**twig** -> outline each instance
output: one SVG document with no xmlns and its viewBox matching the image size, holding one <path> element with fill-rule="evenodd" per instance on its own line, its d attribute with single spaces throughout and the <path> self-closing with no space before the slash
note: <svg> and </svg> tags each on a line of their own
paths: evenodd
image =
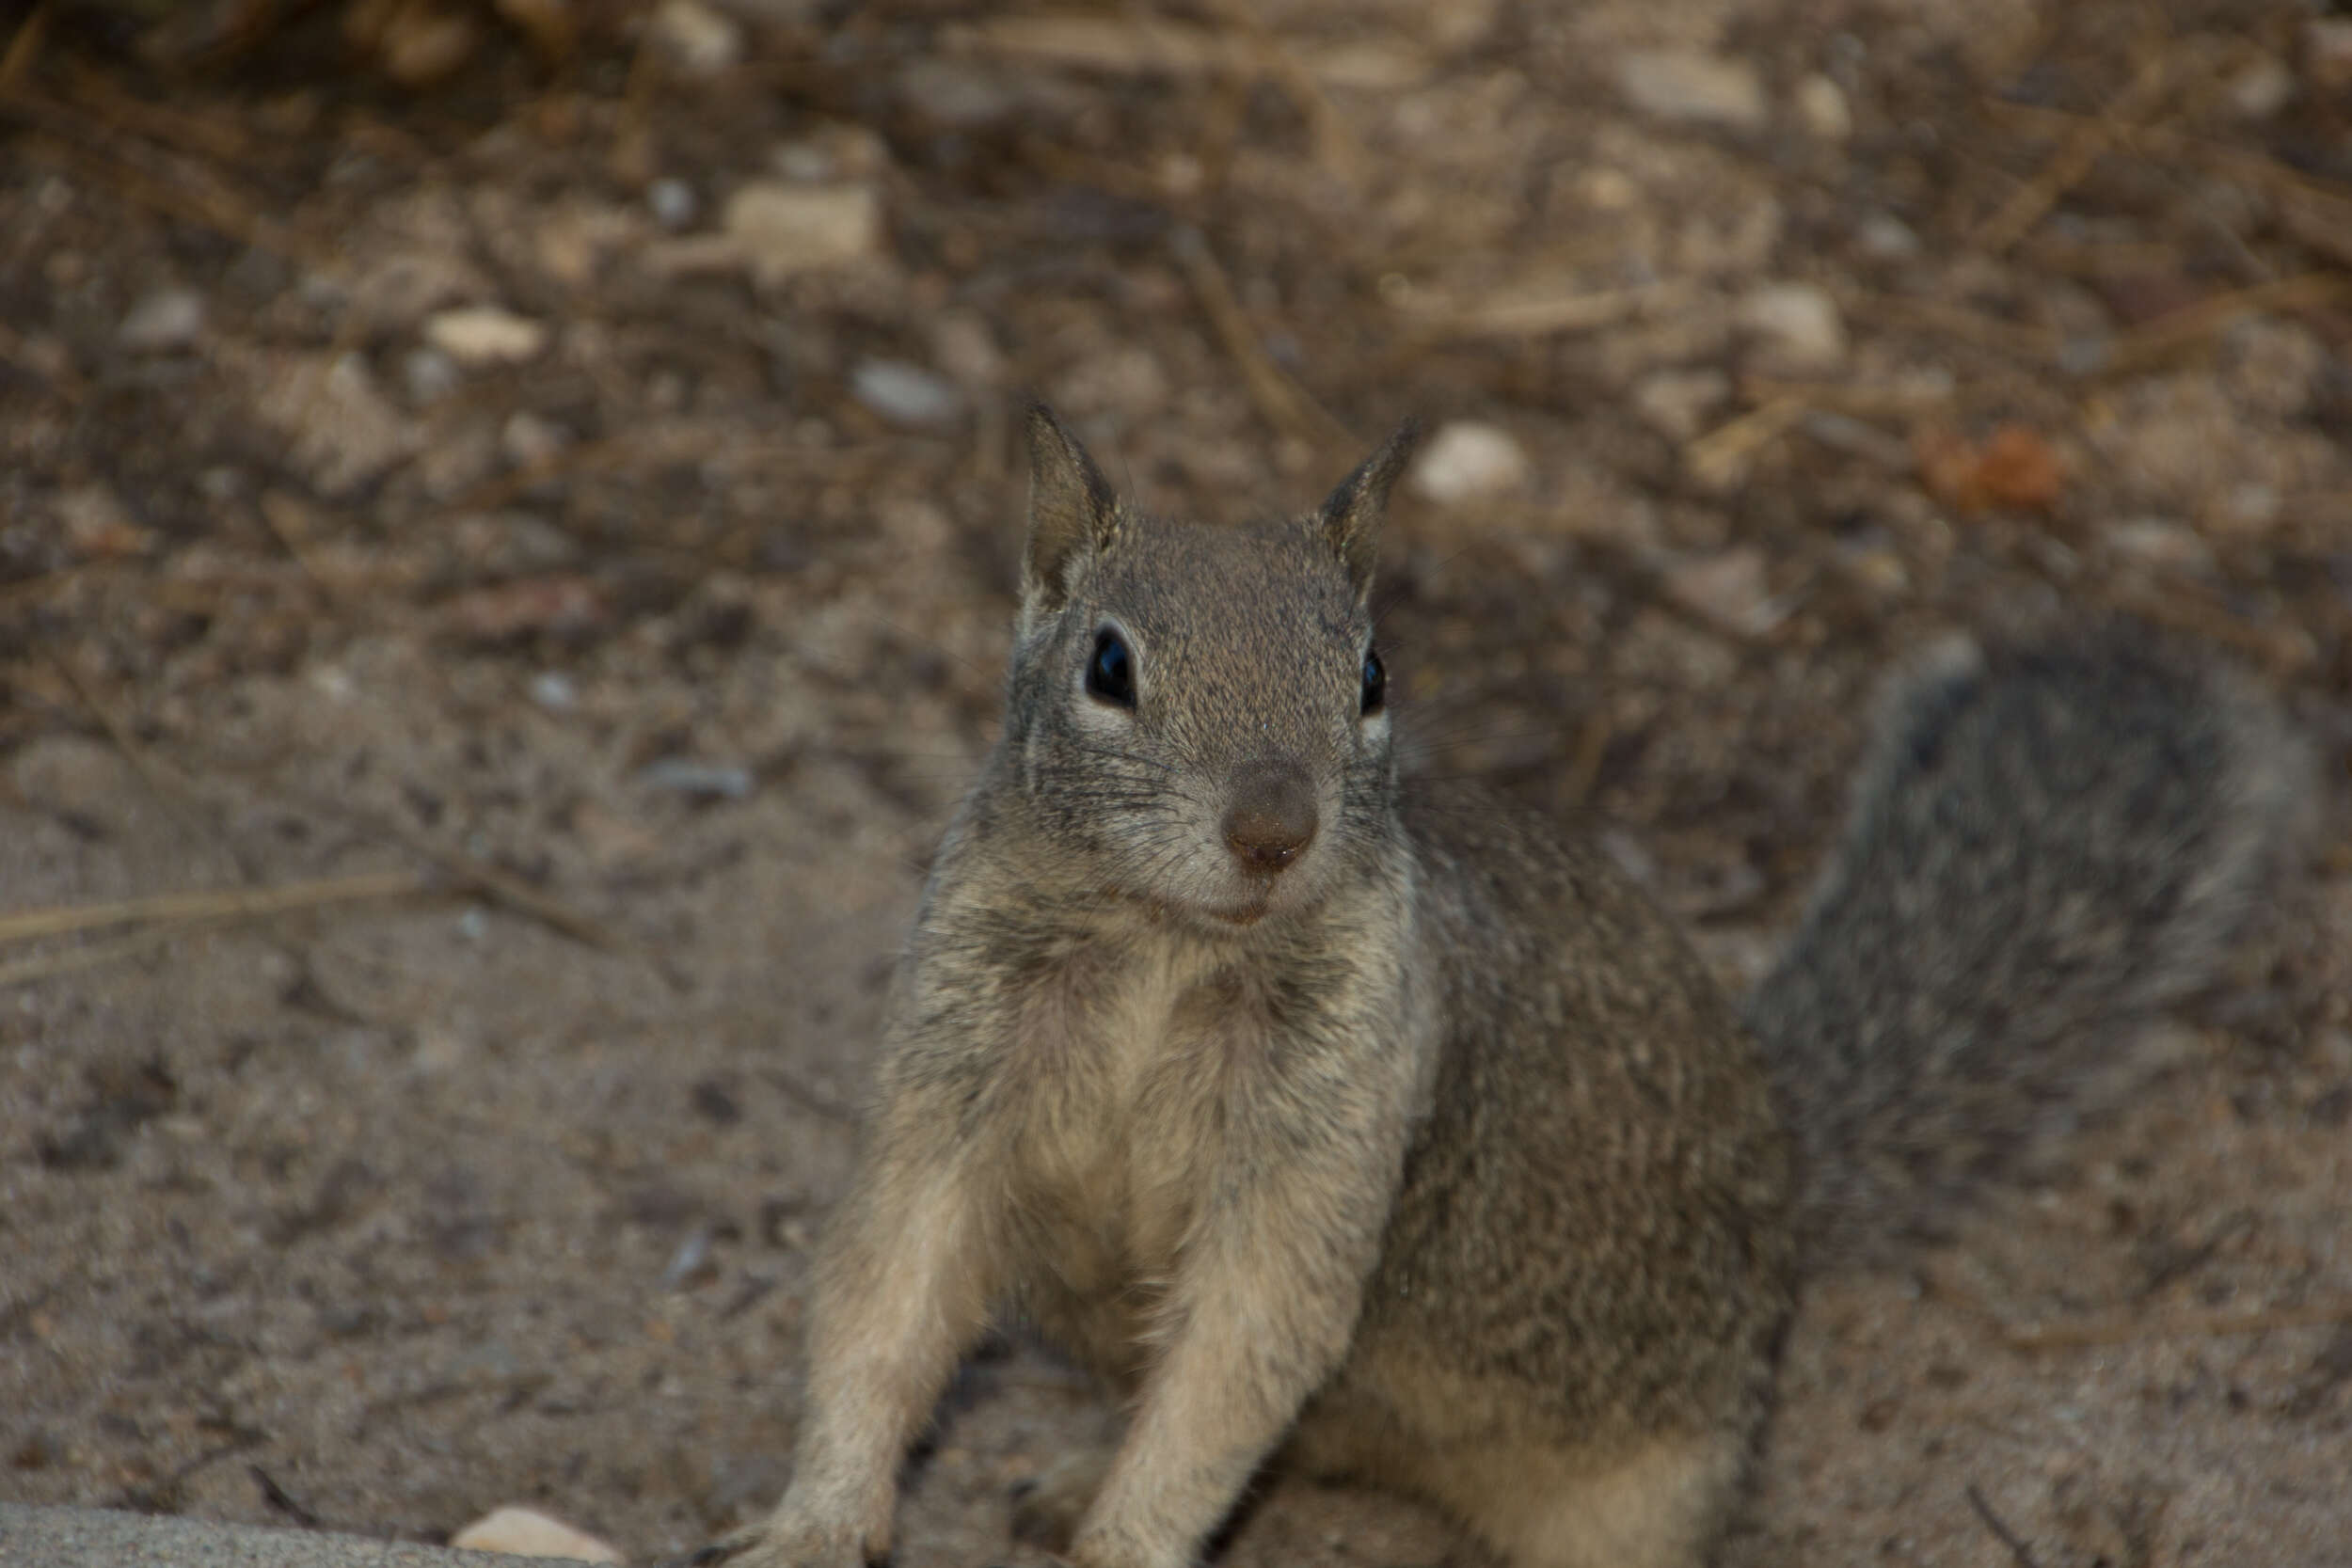
<svg viewBox="0 0 2352 1568">
<path fill-rule="evenodd" d="M 1457 309 L 1407 303 L 1405 307 L 1431 336 L 1448 339 L 1516 339 L 1597 330 L 1667 309 L 1689 294 L 1689 287 L 1677 280 L 1623 288 L 1504 297 Z"/>
<path fill-rule="evenodd" d="M 134 958 L 183 933 L 193 922 L 179 922 L 142 931 L 135 935 L 110 942 L 89 943 L 0 965 L 0 989 L 10 988 L 103 966 Z"/>
<path fill-rule="evenodd" d="M 1715 490 L 1735 482 L 1754 456 L 1796 425 L 1810 405 L 1803 396 L 1788 395 L 1775 398 L 1730 420 L 1688 444 L 1682 452 L 1685 468 L 1700 484 Z"/>
<path fill-rule="evenodd" d="M 219 890 L 161 895 L 74 906 L 57 906 L 0 914 L 0 943 L 126 926 L 257 917 L 341 903 L 403 897 L 441 890 L 441 879 L 415 872 L 378 872 L 264 888 Z"/>
<path fill-rule="evenodd" d="M 1852 314 L 1894 325 L 1922 328 L 1964 341 L 1992 351 L 2047 363 L 2056 361 L 2064 346 L 2060 336 L 2052 330 L 2011 323 L 1970 309 L 1931 300 L 1856 292 L 1841 294 L 1840 304 Z"/>
<path fill-rule="evenodd" d="M 2138 370 L 2225 330 L 2248 316 L 2274 311 L 2289 311 L 2330 304 L 2352 290 L 2352 279 L 2337 272 L 2312 271 L 2215 295 L 2167 313 L 2118 339 L 2100 367 L 2101 373 L 2113 374 Z"/>
<path fill-rule="evenodd" d="M 1975 245 L 1993 256 L 2003 254 L 2037 224 L 2063 196 L 2088 174 L 2098 159 L 2122 140 L 2132 125 L 2153 108 L 2166 90 L 2169 75 L 2167 55 L 2160 50 L 2141 65 L 2133 81 L 2096 120 L 2087 120 L 2076 127 L 2069 142 L 2034 179 L 2017 190 L 1979 230 Z"/>
<path fill-rule="evenodd" d="M 0 96 L 12 94 L 38 55 L 43 40 L 53 0 L 39 0 L 18 25 L 4 55 L 0 55 Z"/>
<path fill-rule="evenodd" d="M 30 120 L 47 135 L 46 145 L 94 182 L 112 186 L 117 193 L 171 217 L 208 229 L 229 239 L 329 277 L 342 277 L 342 263 L 331 249 L 266 216 L 251 202 L 193 177 L 196 166 L 179 162 L 172 172 L 182 182 L 175 184 L 138 168 L 116 155 L 78 144 L 69 117 L 59 106 L 25 94 L 0 95 L 0 115 Z"/>
<path fill-rule="evenodd" d="M 1170 247 L 1188 278 L 1217 340 L 1236 364 L 1246 387 L 1263 415 L 1283 434 L 1322 445 L 1351 446 L 1354 437 L 1268 356 L 1233 293 L 1229 279 L 1200 231 L 1187 226 L 1174 231 Z"/>
<path fill-rule="evenodd" d="M 2026 1543 L 2010 1528 L 1993 1510 L 1973 1481 L 1964 1487 L 1964 1496 L 1983 1524 L 2009 1550 L 2020 1568 L 2039 1568 L 2039 1564 Z"/>
<path fill-rule="evenodd" d="M 488 862 L 439 845 L 394 817 L 384 825 L 408 847 L 440 866 L 451 879 L 510 909 L 536 919 L 564 935 L 600 951 L 643 961 L 674 990 L 685 989 L 686 981 L 657 955 L 561 900 Z"/>
</svg>

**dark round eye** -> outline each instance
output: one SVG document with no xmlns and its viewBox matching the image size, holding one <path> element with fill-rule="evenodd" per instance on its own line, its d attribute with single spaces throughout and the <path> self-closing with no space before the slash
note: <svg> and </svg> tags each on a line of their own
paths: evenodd
<svg viewBox="0 0 2352 1568">
<path fill-rule="evenodd" d="M 1132 709 L 1136 703 L 1132 657 L 1124 641 L 1115 630 L 1106 627 L 1098 632 L 1086 677 L 1086 688 L 1089 694 L 1106 703 Z"/>
<path fill-rule="evenodd" d="M 1386 679 L 1385 669 L 1376 651 L 1368 647 L 1362 662 L 1360 712 L 1367 717 L 1384 707 Z"/>
</svg>

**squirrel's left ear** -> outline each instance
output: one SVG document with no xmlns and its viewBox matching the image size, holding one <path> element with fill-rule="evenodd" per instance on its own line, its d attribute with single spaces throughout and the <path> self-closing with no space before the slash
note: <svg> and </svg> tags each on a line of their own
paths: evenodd
<svg viewBox="0 0 2352 1568">
<path fill-rule="evenodd" d="M 1117 531 L 1120 514 L 1114 491 L 1075 436 L 1043 404 L 1032 402 L 1025 417 L 1032 470 L 1029 530 L 1024 556 L 1022 587 L 1025 619 L 1058 610 L 1068 597 L 1072 569 L 1078 562 L 1109 546 Z"/>
<path fill-rule="evenodd" d="M 1346 567 L 1359 597 L 1368 593 L 1376 560 L 1379 531 L 1390 490 L 1406 467 L 1421 434 L 1418 420 L 1407 418 L 1376 451 L 1333 490 L 1315 515 L 1314 523 Z"/>
</svg>

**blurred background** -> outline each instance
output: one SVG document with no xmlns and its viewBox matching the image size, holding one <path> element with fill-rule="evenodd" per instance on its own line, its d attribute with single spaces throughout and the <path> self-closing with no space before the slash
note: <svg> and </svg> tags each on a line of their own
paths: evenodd
<svg viewBox="0 0 2352 1568">
<path fill-rule="evenodd" d="M 1390 525 L 1383 639 L 1422 765 L 1579 814 L 1740 985 L 1795 914 L 1883 673 L 1936 633 L 2127 613 L 2253 672 L 2310 725 L 2341 795 L 2352 658 L 2352 12 L 2312 0 L 53 0 L 0 9 L 0 1496 L 439 1539 L 501 1502 L 548 1508 L 648 1561 L 767 1507 L 787 1473 L 806 1249 L 841 1177 L 879 992 L 932 840 L 993 733 L 1021 525 L 1020 397 L 1047 397 L 1148 506 L 1233 518 L 1307 505 L 1407 413 L 1432 430 Z M 1817 1291 L 1791 1343 L 1785 1412 L 1740 1562 L 2323 1563 L 2352 1537 L 2352 1267 L 2340 1206 L 2352 1182 L 2352 848 L 2337 827 L 2267 944 L 2166 1031 L 2160 1081 L 1915 1272 Z M 1013 1341 L 976 1363 L 914 1471 L 902 1565 L 1002 1557 L 1008 1495 L 1095 1417 L 1085 1387 Z M 1444 1527 L 1391 1499 L 1283 1486 L 1235 1534 L 1235 1563 L 1468 1562 Z"/>
</svg>

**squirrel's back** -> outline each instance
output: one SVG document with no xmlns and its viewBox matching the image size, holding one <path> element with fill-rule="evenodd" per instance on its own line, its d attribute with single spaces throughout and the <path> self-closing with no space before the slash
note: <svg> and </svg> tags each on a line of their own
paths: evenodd
<svg viewBox="0 0 2352 1568">
<path fill-rule="evenodd" d="M 1808 1235 L 1828 1255 L 1864 1251 L 1927 1227 L 1972 1184 L 2026 1147 L 2041 1130 L 2094 1103 L 2119 1046 L 2155 1006 L 2209 982 L 2275 871 L 2309 798 L 2309 759 L 2268 700 L 2231 675 L 2175 657 L 2143 638 L 2114 628 L 2031 642 L 1944 644 L 1891 689 L 1855 786 L 1847 829 L 1816 885 L 1799 932 L 1746 1006 L 1804 1163 L 1803 1212 Z"/>
</svg>

